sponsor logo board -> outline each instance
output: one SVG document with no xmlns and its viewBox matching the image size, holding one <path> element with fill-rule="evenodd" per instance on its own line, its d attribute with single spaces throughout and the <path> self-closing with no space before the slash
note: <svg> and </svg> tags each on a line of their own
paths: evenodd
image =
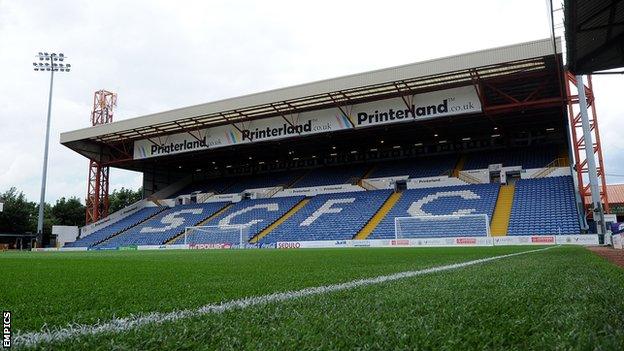
<svg viewBox="0 0 624 351">
<path fill-rule="evenodd" d="M 301 248 L 301 243 L 299 242 L 278 242 L 277 244 L 277 248 L 280 249 L 296 249 Z"/>
<path fill-rule="evenodd" d="M 390 243 L 391 246 L 410 246 L 410 240 L 408 239 L 397 239 L 395 240 L 391 240 Z"/>
<path fill-rule="evenodd" d="M 189 249 L 209 250 L 210 249 L 230 249 L 234 246 L 228 243 L 211 243 L 209 244 L 191 244 L 189 245 Z"/>
<path fill-rule="evenodd" d="M 234 145 L 295 137 L 342 130 L 413 121 L 480 112 L 481 106 L 474 87 L 466 86 L 456 88 L 408 96 L 411 103 L 408 108 L 402 98 L 396 98 L 349 106 L 343 109 L 334 108 L 269 118 L 203 129 L 187 133 L 180 133 L 163 136 L 155 143 L 148 139 L 134 141 L 134 159 L 141 159 L 223 147 Z"/>
<path fill-rule="evenodd" d="M 458 238 L 456 239 L 456 243 L 459 245 L 476 245 L 477 243 L 477 239 L 475 238 L 466 237 L 464 238 Z"/>
<path fill-rule="evenodd" d="M 564 235 L 556 236 L 556 244 L 581 245 L 598 245 L 599 243 L 598 234 L 583 234 L 581 235 Z"/>
<path fill-rule="evenodd" d="M 532 244 L 555 244 L 555 238 L 554 236 L 546 235 L 538 235 L 536 236 L 532 236 L 531 235 L 530 240 Z"/>
</svg>

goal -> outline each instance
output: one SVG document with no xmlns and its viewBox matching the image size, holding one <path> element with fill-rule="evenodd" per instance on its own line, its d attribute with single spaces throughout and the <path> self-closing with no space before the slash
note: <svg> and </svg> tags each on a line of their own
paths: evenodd
<svg viewBox="0 0 624 351">
<path fill-rule="evenodd" d="M 447 237 L 470 236 L 490 236 L 490 228 L 488 214 L 465 214 L 463 215 L 438 215 L 424 216 L 402 217 L 395 217 L 395 239 L 410 238 L 432 238 Z"/>
<path fill-rule="evenodd" d="M 229 246 L 243 248 L 248 243 L 250 230 L 249 226 L 241 225 L 235 225 L 221 226 L 217 225 L 215 226 L 191 226 L 185 228 L 184 237 L 184 244 L 194 245 L 193 244 L 222 246 Z"/>
</svg>

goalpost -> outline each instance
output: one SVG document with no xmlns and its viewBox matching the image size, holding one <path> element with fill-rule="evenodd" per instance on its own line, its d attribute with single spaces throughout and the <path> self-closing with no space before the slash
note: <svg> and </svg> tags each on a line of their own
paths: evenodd
<svg viewBox="0 0 624 351">
<path fill-rule="evenodd" d="M 184 244 L 222 245 L 230 245 L 234 247 L 244 248 L 249 241 L 249 226 L 241 225 L 232 225 L 222 226 L 217 225 L 213 226 L 194 226 L 186 227 L 184 233 Z"/>
<path fill-rule="evenodd" d="M 424 216 L 402 217 L 395 217 L 395 239 L 416 238 L 458 237 L 459 236 L 490 236 L 490 226 L 489 219 L 487 214 L 463 214 L 461 215 L 436 215 Z"/>
</svg>

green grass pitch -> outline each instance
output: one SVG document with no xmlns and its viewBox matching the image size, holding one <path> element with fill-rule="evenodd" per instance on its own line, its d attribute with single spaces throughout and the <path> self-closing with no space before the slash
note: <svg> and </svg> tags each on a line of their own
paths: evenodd
<svg viewBox="0 0 624 351">
<path fill-rule="evenodd" d="M 280 349 L 445 349 L 449 350 L 488 349 L 524 350 L 529 349 L 591 349 L 624 350 L 624 271 L 581 247 L 557 247 L 549 250 L 522 255 L 462 268 L 373 285 L 168 322 L 148 325 L 122 332 L 94 334 L 36 346 L 43 349 Z M 338 283 L 535 249 L 531 247 L 488 247 L 475 248 L 338 249 L 312 250 L 133 251 L 28 253 L 6 252 L 0 254 L 0 308 L 12 311 L 13 332 L 35 332 L 47 328 L 60 328 L 76 323 L 89 325 L 116 317 L 189 309 L 230 300 Z"/>
</svg>

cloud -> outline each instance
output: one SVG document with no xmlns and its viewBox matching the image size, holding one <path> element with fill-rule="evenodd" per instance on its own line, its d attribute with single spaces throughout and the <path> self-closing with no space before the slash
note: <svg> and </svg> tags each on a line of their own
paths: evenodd
<svg viewBox="0 0 624 351">
<path fill-rule="evenodd" d="M 549 36 L 546 5 L 542 0 L 480 1 L 478 5 L 468 1 L 396 1 L 381 4 L 377 1 L 188 1 L 183 4 L 171 1 L 110 1 L 106 2 L 66 1 L 43 2 L 29 1 L 0 1 L 0 65 L 3 69 L 0 86 L 0 191 L 14 185 L 23 190 L 31 200 L 38 199 L 48 92 L 48 75 L 32 72 L 31 61 L 39 50 L 64 51 L 74 68 L 69 74 L 59 74 L 55 81 L 47 199 L 53 201 L 62 196 L 85 197 L 87 177 L 87 160 L 59 144 L 60 132 L 89 126 L 93 92 L 103 88 L 119 93 L 119 102 L 115 115 L 116 120 L 284 86 L 541 38 Z M 616 86 L 621 83 L 621 77 L 595 79 L 608 172 L 624 174 L 621 151 L 623 144 L 617 130 L 620 116 Z M 141 186 L 141 175 L 133 172 L 112 170 L 111 182 L 112 188 Z"/>
</svg>

